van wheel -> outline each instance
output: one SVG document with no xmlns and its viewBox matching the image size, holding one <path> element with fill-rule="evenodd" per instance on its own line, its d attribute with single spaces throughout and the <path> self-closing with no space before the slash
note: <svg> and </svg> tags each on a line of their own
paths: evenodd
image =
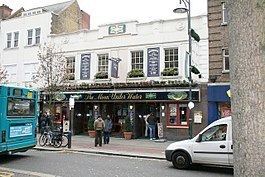
<svg viewBox="0 0 265 177">
<path fill-rule="evenodd" d="M 189 158 L 187 154 L 183 152 L 175 152 L 172 156 L 172 162 L 174 167 L 178 169 L 186 169 L 190 167 L 190 162 Z"/>
</svg>

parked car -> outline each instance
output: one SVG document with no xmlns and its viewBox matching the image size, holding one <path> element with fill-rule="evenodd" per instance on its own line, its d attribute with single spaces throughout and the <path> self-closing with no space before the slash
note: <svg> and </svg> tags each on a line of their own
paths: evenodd
<svg viewBox="0 0 265 177">
<path fill-rule="evenodd" d="M 226 166 L 233 166 L 233 155 L 232 132 L 232 122 L 231 117 L 225 117 L 227 118 L 222 118 L 214 122 L 209 125 L 197 135 L 191 139 L 172 143 L 166 148 L 165 153 L 166 159 L 171 162 L 172 162 L 174 167 L 178 169 L 185 169 L 189 168 L 193 164 L 204 164 Z"/>
</svg>

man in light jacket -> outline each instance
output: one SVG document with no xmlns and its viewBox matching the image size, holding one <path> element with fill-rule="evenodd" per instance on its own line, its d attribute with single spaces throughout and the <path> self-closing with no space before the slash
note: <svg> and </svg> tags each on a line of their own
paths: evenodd
<svg viewBox="0 0 265 177">
<path fill-rule="evenodd" d="M 95 147 L 97 147 L 98 143 L 101 148 L 102 144 L 102 132 L 105 126 L 105 124 L 101 116 L 97 116 L 99 117 L 95 120 L 94 124 L 94 128 L 96 132 L 95 141 Z"/>
</svg>

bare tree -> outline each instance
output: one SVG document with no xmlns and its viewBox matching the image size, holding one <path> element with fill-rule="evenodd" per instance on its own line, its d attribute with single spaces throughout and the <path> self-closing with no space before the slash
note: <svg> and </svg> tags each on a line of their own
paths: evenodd
<svg viewBox="0 0 265 177">
<path fill-rule="evenodd" d="M 2 67 L 0 63 L 0 83 L 6 83 L 7 81 L 7 70 L 6 72 L 5 68 Z"/>
<path fill-rule="evenodd" d="M 230 48 L 229 46 L 230 60 L 231 86 L 231 95 L 233 127 L 234 169 L 234 175 L 237 177 L 264 177 L 265 173 L 265 99 L 265 0 L 230 0 L 228 4 Z"/>
<path fill-rule="evenodd" d="M 33 78 L 34 82 L 36 83 L 43 88 L 43 91 L 48 94 L 48 106 L 51 112 L 52 113 L 53 113 L 53 109 L 52 109 L 54 97 L 56 93 L 56 92 L 60 91 L 60 86 L 65 82 L 68 80 L 67 67 L 67 63 L 63 53 L 60 49 L 53 44 L 45 44 L 41 46 L 40 47 L 38 53 L 39 67 L 37 71 L 37 73 Z"/>
</svg>

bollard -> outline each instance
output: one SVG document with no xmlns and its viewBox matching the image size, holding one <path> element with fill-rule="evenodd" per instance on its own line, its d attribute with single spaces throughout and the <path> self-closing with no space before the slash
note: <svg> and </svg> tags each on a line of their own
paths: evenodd
<svg viewBox="0 0 265 177">
<path fill-rule="evenodd" d="M 70 150 L 71 146 L 71 142 L 72 134 L 70 130 L 68 133 L 68 147 Z"/>
</svg>

